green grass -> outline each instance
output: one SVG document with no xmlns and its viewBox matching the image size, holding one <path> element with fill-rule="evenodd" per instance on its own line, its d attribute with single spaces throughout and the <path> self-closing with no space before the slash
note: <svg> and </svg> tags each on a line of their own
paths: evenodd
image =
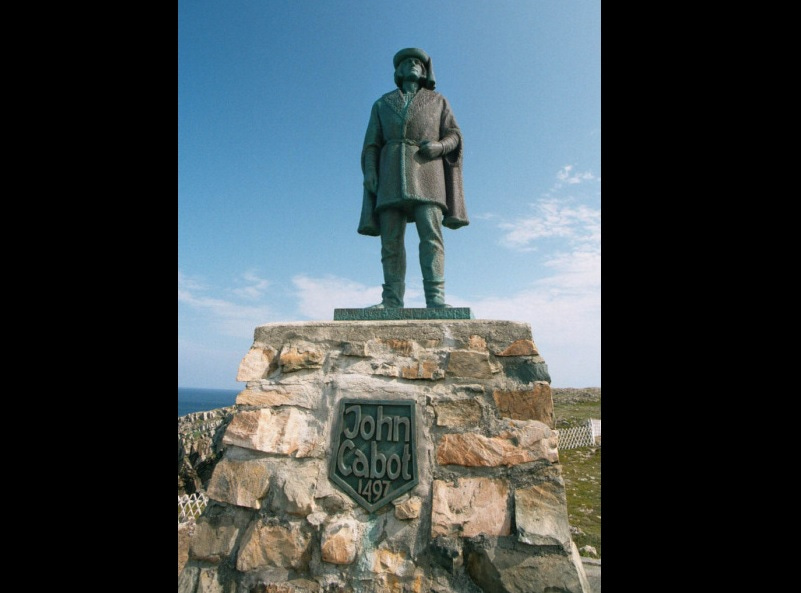
<svg viewBox="0 0 801 593">
<path fill-rule="evenodd" d="M 601 556 L 601 447 L 582 447 L 577 449 L 560 450 L 559 454 L 566 491 L 568 518 L 572 531 L 579 530 L 572 534 L 573 541 L 579 549 L 586 545 L 594 547 L 600 559 Z M 593 556 L 583 552 L 582 555 Z"/>
<path fill-rule="evenodd" d="M 571 537 L 579 549 L 586 545 L 594 547 L 601 559 L 601 446 L 571 449 L 559 449 L 559 458 L 566 490 L 568 517 L 572 532 Z M 588 418 L 601 418 L 601 390 L 597 388 L 589 389 L 559 389 L 553 388 L 552 392 L 554 404 L 555 428 L 563 429 L 584 424 Z"/>
</svg>

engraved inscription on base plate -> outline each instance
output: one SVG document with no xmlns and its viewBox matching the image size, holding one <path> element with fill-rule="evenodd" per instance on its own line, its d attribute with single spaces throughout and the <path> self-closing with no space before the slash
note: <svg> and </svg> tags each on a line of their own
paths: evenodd
<svg viewBox="0 0 801 593">
<path fill-rule="evenodd" d="M 372 320 L 451 320 L 474 319 L 470 307 L 446 307 L 444 308 L 364 308 L 360 309 L 352 308 L 338 308 L 334 310 L 334 320 L 353 320 L 357 321 Z"/>
<path fill-rule="evenodd" d="M 404 400 L 345 399 L 340 401 L 332 438 L 329 478 L 364 508 L 371 512 L 375 511 L 416 486 L 418 482 L 418 471 L 416 453 L 415 400 Z"/>
</svg>

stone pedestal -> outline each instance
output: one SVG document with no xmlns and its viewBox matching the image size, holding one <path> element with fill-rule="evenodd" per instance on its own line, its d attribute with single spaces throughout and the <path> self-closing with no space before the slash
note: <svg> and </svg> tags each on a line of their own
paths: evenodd
<svg viewBox="0 0 801 593">
<path fill-rule="evenodd" d="M 570 534 L 547 365 L 537 350 L 528 324 L 508 321 L 449 319 L 309 322 L 269 324 L 255 328 L 253 345 L 241 362 L 237 379 L 247 384 L 236 400 L 237 410 L 224 435 L 225 452 L 208 485 L 209 504 L 197 522 L 185 567 L 179 578 L 179 592 L 415 593 L 591 593 L 582 563 Z"/>
</svg>

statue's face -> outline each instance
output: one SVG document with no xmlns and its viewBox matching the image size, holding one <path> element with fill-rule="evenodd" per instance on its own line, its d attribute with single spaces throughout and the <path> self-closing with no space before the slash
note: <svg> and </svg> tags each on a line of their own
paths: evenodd
<svg viewBox="0 0 801 593">
<path fill-rule="evenodd" d="M 422 61 L 415 57 L 410 57 L 403 60 L 398 66 L 398 72 L 402 79 L 406 79 L 417 80 L 426 76 L 426 70 Z"/>
</svg>

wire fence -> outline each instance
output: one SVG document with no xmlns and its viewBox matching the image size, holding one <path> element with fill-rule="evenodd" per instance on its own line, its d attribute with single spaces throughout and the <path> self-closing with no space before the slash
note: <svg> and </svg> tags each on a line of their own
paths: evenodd
<svg viewBox="0 0 801 593">
<path fill-rule="evenodd" d="M 588 419 L 586 424 L 576 427 L 560 430 L 558 432 L 558 449 L 571 449 L 586 446 L 592 446 L 599 444 L 601 436 L 601 420 L 597 419 Z"/>
<path fill-rule="evenodd" d="M 187 495 L 178 495 L 178 524 L 186 523 L 193 520 L 201 515 L 207 504 L 209 499 L 204 492 L 198 492 Z"/>
</svg>

